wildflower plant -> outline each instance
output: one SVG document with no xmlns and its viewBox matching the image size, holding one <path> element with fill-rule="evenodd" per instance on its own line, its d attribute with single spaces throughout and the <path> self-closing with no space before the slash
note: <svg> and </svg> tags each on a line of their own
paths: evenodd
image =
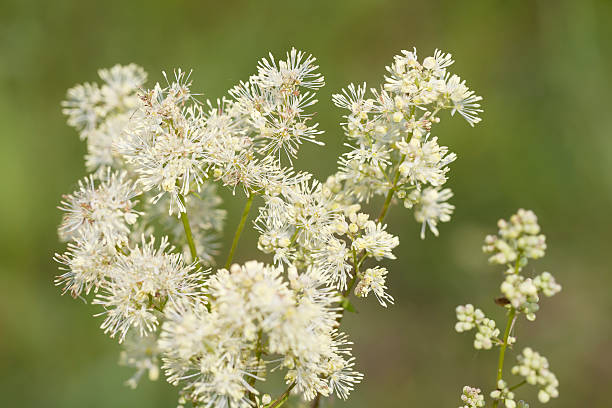
<svg viewBox="0 0 612 408">
<path fill-rule="evenodd" d="M 335 105 L 345 110 L 343 125 L 348 151 L 338 158 L 338 171 L 323 181 L 292 167 L 302 143 L 324 144 L 312 108 L 324 80 L 313 57 L 293 48 L 282 61 L 271 55 L 258 63 L 257 72 L 217 100 L 204 100 L 192 90 L 191 73 L 177 68 L 172 77 L 163 73 L 164 81 L 147 88 L 145 71 L 133 64 L 99 71 L 102 84 L 89 83 L 71 88 L 63 105 L 69 122 L 87 142 L 86 167 L 92 173 L 79 182 L 77 191 L 64 197 L 60 207 L 64 214 L 58 235 L 68 242 L 66 252 L 55 256 L 63 272 L 55 280 L 63 292 L 100 306 L 101 329 L 123 345 L 120 362 L 137 370 L 127 384 L 134 388 L 144 374 L 154 381 L 162 371 L 170 383 L 179 387 L 179 404 L 207 407 L 279 407 L 294 393 L 317 407 L 322 396 L 346 399 L 363 377 L 351 352 L 352 341 L 339 328 L 345 311 L 355 309 L 350 297 L 365 298 L 372 292 L 383 308 L 395 303 L 387 284 L 388 267 L 381 263 L 394 259 L 399 239 L 384 222 L 391 204 L 400 202 L 413 211 L 424 239 L 427 230 L 438 236 L 440 223 L 449 221 L 454 208 L 448 201 L 453 193 L 445 186 L 455 154 L 430 133 L 445 111 L 462 116 L 472 126 L 480 121 L 480 100 L 458 76 L 450 73 L 451 55 L 439 51 L 420 61 L 414 49 L 395 56 L 380 88 L 352 84 L 332 98 Z M 537 255 L 542 243 L 531 223 L 519 231 L 512 229 L 487 241 L 495 259 L 522 267 L 525 257 Z M 508 280 L 503 291 L 514 313 L 533 313 L 538 291 L 545 294 L 557 291 L 553 278 L 543 275 L 534 281 Z M 230 248 L 221 248 L 216 239 L 223 233 L 226 212 L 217 189 L 229 188 L 237 201 L 244 197 L 245 205 Z M 461 332 L 478 327 L 480 348 L 491 348 L 500 331 L 479 311 L 467 306 L 462 310 Z M 259 205 L 254 225 L 259 235 L 256 245 L 263 259 L 233 263 L 241 234 L 254 204 Z M 533 353 L 524 354 L 516 371 L 530 381 L 541 383 L 549 396 L 555 396 L 542 360 Z M 287 391 L 274 398 L 257 390 L 271 370 L 283 371 Z M 483 406 L 479 390 L 466 387 L 463 400 L 467 406 Z M 379 199 L 381 210 L 373 216 L 362 209 L 362 204 Z"/>
<path fill-rule="evenodd" d="M 552 398 L 558 397 L 559 380 L 550 369 L 548 360 L 530 347 L 524 347 L 517 357 L 517 364 L 510 369 L 511 374 L 520 377 L 509 387 L 509 378 L 504 375 L 504 367 L 506 351 L 518 342 L 513 334 L 518 319 L 523 315 L 527 321 L 534 321 L 539 307 L 540 296 L 550 297 L 561 291 L 561 287 L 550 273 L 546 271 L 530 278 L 525 270 L 529 259 L 537 259 L 544 256 L 546 248 L 546 238 L 541 232 L 536 215 L 531 211 L 520 209 L 507 221 L 502 219 L 498 221 L 498 235 L 487 235 L 482 251 L 490 255 L 489 260 L 491 264 L 503 265 L 506 269 L 504 273 L 504 279 L 500 286 L 501 296 L 495 299 L 495 303 L 504 307 L 507 313 L 507 323 L 502 334 L 495 321 L 485 316 L 484 312 L 471 304 L 461 305 L 456 308 L 457 322 L 454 329 L 460 333 L 476 330 L 473 346 L 478 350 L 499 347 L 499 357 L 495 383 L 497 387 L 489 394 L 493 408 L 504 406 L 508 408 L 529 407 L 523 400 L 516 402 L 515 390 L 526 384 L 538 387 L 538 398 L 541 403 L 546 403 Z M 465 386 L 461 398 L 467 408 L 471 408 L 484 406 L 484 397 L 479 394 L 481 390 Z"/>
</svg>

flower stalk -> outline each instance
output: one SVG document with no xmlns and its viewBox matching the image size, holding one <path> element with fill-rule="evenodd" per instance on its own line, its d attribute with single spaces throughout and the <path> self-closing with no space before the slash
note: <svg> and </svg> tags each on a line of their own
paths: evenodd
<svg viewBox="0 0 612 408">
<path fill-rule="evenodd" d="M 532 278 L 525 276 L 523 270 L 529 259 L 536 259 L 544 256 L 546 245 L 546 237 L 541 233 L 535 214 L 531 211 L 520 209 L 507 221 L 502 219 L 498 221 L 499 235 L 488 235 L 485 239 L 484 252 L 491 254 L 488 262 L 505 266 L 504 280 L 500 286 L 501 296 L 494 301 L 508 310 L 507 319 L 502 339 L 498 338 L 500 332 L 495 321 L 486 317 L 483 311 L 470 304 L 461 305 L 456 308 L 457 320 L 455 330 L 460 333 L 476 329 L 474 344 L 475 349 L 491 349 L 495 346 L 500 346 L 496 373 L 495 388 L 490 394 L 493 408 L 501 406 L 511 408 L 527 406 L 524 401 L 516 402 L 515 390 L 526 384 L 532 384 L 540 388 L 538 398 L 542 404 L 558 396 L 558 380 L 550 370 L 548 360 L 537 352 L 526 346 L 517 357 L 517 364 L 511 368 L 510 373 L 520 376 L 524 379 L 510 388 L 504 374 L 505 361 L 509 347 L 517 341 L 511 334 L 518 318 L 523 314 L 528 321 L 535 321 L 535 314 L 539 309 L 540 295 L 551 297 L 562 289 L 549 272 L 544 272 Z M 464 408 L 479 408 L 485 406 L 485 400 L 479 389 L 465 385 L 461 398 L 464 403 Z"/>
<path fill-rule="evenodd" d="M 245 204 L 240 221 L 235 232 L 231 247 L 225 264 L 225 268 L 228 269 L 231 264 L 243 230 L 251 208 L 254 197 L 254 193 L 250 193 Z"/>
<path fill-rule="evenodd" d="M 199 264 L 199 259 L 197 255 L 197 252 L 192 232 L 190 225 L 188 216 L 186 210 L 184 212 L 180 212 L 180 215 L 189 248 L 190 252 L 193 262 L 198 262 Z M 183 195 L 179 194 L 179 199 L 181 203 L 185 206 L 185 199 Z"/>
</svg>

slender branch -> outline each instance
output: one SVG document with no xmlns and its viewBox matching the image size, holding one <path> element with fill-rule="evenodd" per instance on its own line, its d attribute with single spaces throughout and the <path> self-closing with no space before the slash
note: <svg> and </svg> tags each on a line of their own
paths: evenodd
<svg viewBox="0 0 612 408">
<path fill-rule="evenodd" d="M 504 362 L 505 356 L 505 352 L 508 345 L 508 338 L 516 316 L 516 309 L 511 307 L 503 338 L 503 342 L 500 348 L 498 363 L 497 371 L 496 384 L 496 388 L 498 382 L 502 379 Z M 499 400 L 495 400 L 493 403 L 493 408 L 497 408 Z"/>
<path fill-rule="evenodd" d="M 198 262 L 199 259 L 197 255 L 197 252 L 193 238 L 192 231 L 189 222 L 188 216 L 186 211 L 180 213 L 180 215 L 185 232 L 190 251 L 193 262 Z M 179 193 L 178 197 L 184 207 L 186 205 L 184 196 Z"/>
<path fill-rule="evenodd" d="M 350 295 L 351 291 L 355 284 L 358 277 L 357 274 L 357 267 L 355 273 L 355 274 L 347 286 L 347 287 L 343 293 L 342 292 L 343 297 Z"/>
<path fill-rule="evenodd" d="M 399 168 L 401 164 L 405 159 L 405 155 L 402 155 L 398 163 L 393 176 L 393 182 L 390 182 L 389 177 L 385 174 L 386 180 L 392 185 L 387 195 L 377 221 L 379 223 L 383 221 L 388 211 L 399 180 L 400 174 Z M 358 278 L 360 266 L 368 254 L 357 254 L 355 250 L 353 250 L 353 258 L 354 274 L 348 284 L 346 289 L 342 293 L 342 297 L 345 298 L 349 296 Z M 320 394 L 318 394 L 312 404 L 311 408 L 318 408 L 320 403 Z M 346 310 L 342 308 L 337 319 L 338 325 L 340 324 Z"/>
<path fill-rule="evenodd" d="M 387 195 L 381 211 L 377 220 L 380 222 L 383 220 L 386 215 L 387 212 L 395 191 L 394 186 L 393 188 L 392 186 Z"/>
<path fill-rule="evenodd" d="M 288 398 L 291 391 L 294 387 L 295 387 L 296 383 L 295 380 L 287 389 L 282 395 L 269 405 L 268 404 L 267 408 L 277 408 L 283 405 L 284 403 Z"/>
<path fill-rule="evenodd" d="M 402 155 L 397 165 L 393 179 L 393 182 L 389 191 L 387 195 L 379 216 L 377 220 L 379 223 L 383 221 L 386 215 L 393 197 L 399 180 L 400 173 L 399 169 L 401 164 L 405 159 L 405 155 Z"/>
<path fill-rule="evenodd" d="M 347 288 L 342 292 L 342 296 L 343 300 L 349 296 L 358 278 L 359 272 L 359 267 L 362 262 L 357 260 L 358 255 L 354 249 L 352 250 L 353 256 L 354 274 L 347 286 Z M 344 314 L 345 309 L 342 308 L 337 319 L 338 324 L 339 326 Z M 318 395 L 317 394 L 317 400 L 314 400 L 318 401 Z M 318 402 L 317 403 L 316 407 L 318 406 Z M 315 405 L 312 406 L 315 407 Z"/>
<path fill-rule="evenodd" d="M 347 296 L 351 291 L 358 277 L 359 273 L 359 268 L 362 260 L 358 261 L 357 262 L 357 257 L 358 257 L 357 253 L 354 248 L 352 251 L 353 259 L 354 271 L 354 275 L 347 287 L 343 293 L 343 296 Z"/>
<path fill-rule="evenodd" d="M 405 155 L 402 155 L 395 170 L 391 187 L 387 195 L 379 216 L 377 220 L 379 223 L 383 221 L 388 211 L 400 176 L 399 167 L 405 159 Z M 343 292 L 341 296 L 345 297 L 350 296 L 350 293 L 354 286 L 358 277 L 359 269 L 360 266 L 368 254 L 362 253 L 358 254 L 353 249 L 353 258 L 354 274 L 347 287 Z M 344 313 L 344 309 L 342 309 L 338 318 L 338 324 L 342 320 Z"/>
<path fill-rule="evenodd" d="M 226 269 L 230 267 L 236 249 L 247 218 L 251 208 L 252 203 L 254 198 L 254 194 L 250 193 L 244 208 L 240 222 L 235 233 L 231 248 L 225 265 Z"/>
<path fill-rule="evenodd" d="M 527 382 L 528 381 L 524 380 L 519 383 L 509 388 L 509 391 L 512 391 L 518 388 L 527 383 Z"/>
<path fill-rule="evenodd" d="M 497 385 L 502 378 L 503 374 L 503 369 L 505 354 L 506 349 L 508 345 L 508 338 L 513 326 L 517 316 L 517 311 L 513 306 L 510 310 L 501 346 L 499 355 L 497 373 L 496 382 L 495 386 L 497 387 Z M 514 274 L 518 274 L 520 271 L 520 262 L 522 255 L 522 251 L 519 251 L 515 264 L 514 270 Z M 493 408 L 497 408 L 500 400 L 495 400 L 493 403 Z"/>
<path fill-rule="evenodd" d="M 259 330 L 257 339 L 256 348 L 256 353 L 257 369 L 259 372 L 259 365 L 261 360 L 262 350 L 262 332 L 263 331 Z M 249 378 L 248 383 L 253 388 L 257 380 L 256 376 L 254 376 Z M 252 402 L 255 402 L 255 395 L 254 393 L 250 393 L 249 397 Z"/>
</svg>

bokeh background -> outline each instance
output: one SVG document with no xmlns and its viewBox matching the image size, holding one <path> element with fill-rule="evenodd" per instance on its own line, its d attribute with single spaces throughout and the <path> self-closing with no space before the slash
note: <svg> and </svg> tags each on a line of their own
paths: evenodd
<svg viewBox="0 0 612 408">
<path fill-rule="evenodd" d="M 397 261 L 389 263 L 391 291 L 397 302 L 386 311 L 373 299 L 355 303 L 360 312 L 346 317 L 346 327 L 354 340 L 358 366 L 367 376 L 348 403 L 332 402 L 335 407 L 458 407 L 461 386 L 472 383 L 488 390 L 493 386 L 497 353 L 473 351 L 470 336 L 453 332 L 454 306 L 471 301 L 503 322 L 503 311 L 491 302 L 500 282 L 500 269 L 489 266 L 480 250 L 484 235 L 495 231 L 495 221 L 524 206 L 537 212 L 550 246 L 546 257 L 528 267 L 553 272 L 565 288 L 559 296 L 545 301 L 535 323 L 520 322 L 517 328 L 520 346 L 528 344 L 546 353 L 561 382 L 561 397 L 548 404 L 553 407 L 610 407 L 609 387 L 612 382 L 611 212 L 612 202 L 612 53 L 612 2 L 591 0 L 525 1 L 290 1 L 64 1 L 0 0 L 0 169 L 2 188 L 0 217 L 0 405 L 26 407 L 175 407 L 176 390 L 161 380 L 132 391 L 122 385 L 131 370 L 117 367 L 118 345 L 99 331 L 100 319 L 91 317 L 96 309 L 64 296 L 51 283 L 57 271 L 51 254 L 62 249 L 55 232 L 61 214 L 56 208 L 62 194 L 71 191 L 83 173 L 84 145 L 64 121 L 59 106 L 67 88 L 76 83 L 97 80 L 96 69 L 120 63 L 138 62 L 149 72 L 151 81 L 161 80 L 161 69 L 193 68 L 194 88 L 212 99 L 254 71 L 256 61 L 271 51 L 279 56 L 293 46 L 317 55 L 327 86 L 319 92 L 318 117 L 327 147 L 304 146 L 297 166 L 322 178 L 334 171 L 336 158 L 343 150 L 340 111 L 330 103 L 331 94 L 352 81 L 378 85 L 394 53 L 416 46 L 424 57 L 437 47 L 455 54 L 454 68 L 484 99 L 483 123 L 472 129 L 459 118 L 443 120 L 434 133 L 460 157 L 452 166 L 450 185 L 456 193 L 454 221 L 441 227 L 441 238 L 418 239 L 419 228 L 408 211 L 394 206 L 388 219 L 390 231 L 402 237 Z M 230 241 L 242 203 L 225 193 L 230 213 L 225 240 Z M 242 239 L 237 260 L 257 257 L 252 229 Z M 533 392 L 521 389 L 519 395 L 540 406 Z"/>
</svg>

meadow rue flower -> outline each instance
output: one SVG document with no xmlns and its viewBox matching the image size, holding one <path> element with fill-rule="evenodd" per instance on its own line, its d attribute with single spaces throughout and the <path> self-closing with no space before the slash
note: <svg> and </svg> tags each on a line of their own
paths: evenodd
<svg viewBox="0 0 612 408">
<path fill-rule="evenodd" d="M 359 297 L 366 297 L 370 291 L 373 291 L 382 307 L 386 307 L 386 302 L 393 304 L 394 300 L 392 296 L 386 293 L 387 287 L 385 283 L 388 271 L 382 267 L 376 267 L 372 268 L 368 268 L 364 273 L 360 281 L 355 288 L 355 295 Z"/>
<path fill-rule="evenodd" d="M 123 344 L 120 363 L 136 370 L 126 384 L 134 388 L 143 376 L 156 380 L 161 369 L 169 382 L 179 388 L 178 406 L 239 407 L 279 406 L 292 392 L 309 401 L 334 395 L 345 400 L 363 378 L 352 355 L 352 341 L 338 328 L 345 310 L 356 310 L 349 298 L 353 292 L 359 299 L 373 292 L 382 307 L 394 303 L 386 278 L 390 269 L 369 262 L 397 258 L 393 252 L 400 242 L 383 221 L 389 209 L 398 199 L 414 210 L 416 219 L 438 236 L 437 223 L 449 221 L 454 207 L 446 202 L 453 194 L 444 186 L 456 155 L 429 133 L 443 111 L 458 112 L 472 124 L 479 122 L 479 98 L 458 77 L 446 71 L 453 62 L 450 55 L 438 50 L 421 61 L 414 51 L 402 51 L 387 70 L 386 82 L 375 89 L 353 84 L 332 97 L 333 104 L 346 111 L 342 125 L 349 149 L 338 159 L 338 170 L 322 182 L 292 166 L 303 142 L 322 144 L 313 109 L 324 80 L 313 56 L 292 48 L 282 60 L 271 55 L 259 61 L 255 73 L 215 100 L 200 100 L 201 95 L 192 91 L 191 72 L 179 69 L 163 84 L 145 85 L 146 72 L 133 64 L 98 71 L 102 82 L 78 85 L 68 91 L 63 112 L 87 145 L 86 167 L 92 174 L 80 181 L 78 190 L 62 200 L 63 219 L 58 232 L 68 243 L 65 252 L 54 256 L 62 272 L 55 280 L 64 292 L 101 306 L 102 329 Z M 218 240 L 227 215 L 216 186 L 227 186 L 234 195 L 240 187 L 248 198 L 226 262 L 227 267 L 208 272 L 202 268 L 219 263 L 220 246 Z M 231 264 L 252 204 L 262 203 L 254 223 L 259 235 L 256 246 L 272 258 L 273 265 L 251 260 L 243 264 Z M 475 347 L 487 349 L 500 342 L 496 325 L 478 310 L 463 311 L 460 329 L 477 328 Z M 500 240 L 516 239 L 515 250 L 536 258 L 542 245 L 530 215 L 519 216 L 525 234 Z M 288 389 L 275 400 L 257 388 L 271 370 L 282 370 Z M 561 289 L 549 273 L 532 279 L 538 291 L 550 296 Z M 470 407 L 481 406 L 480 390 L 465 388 L 463 401 Z M 376 219 L 364 204 L 385 197 Z"/>
<path fill-rule="evenodd" d="M 130 226 L 136 222 L 141 213 L 135 210 L 137 201 L 132 199 L 140 193 L 129 179 L 126 172 L 112 172 L 108 168 L 102 180 L 98 181 L 91 175 L 79 181 L 79 189 L 73 193 L 65 196 L 59 208 L 65 212 L 59 230 L 60 235 L 63 239 L 68 240 L 77 237 L 79 233 L 96 235 L 106 245 L 110 247 L 121 246 L 127 242 Z"/>
<path fill-rule="evenodd" d="M 368 221 L 365 225 L 363 235 L 353 241 L 353 248 L 358 251 L 364 251 L 369 255 L 379 260 L 383 258 L 396 259 L 396 258 L 392 251 L 395 247 L 399 245 L 399 239 L 385 231 L 386 225 L 383 226 L 381 223 L 376 223 L 373 221 Z"/>
<path fill-rule="evenodd" d="M 469 386 L 465 386 L 462 392 L 461 399 L 463 404 L 465 404 L 458 408 L 479 408 L 485 406 L 484 396 L 480 395 L 481 391 L 479 388 L 474 388 Z"/>
<path fill-rule="evenodd" d="M 409 207 L 414 205 L 415 209 L 414 213 L 416 221 L 422 223 L 421 234 L 421 239 L 425 238 L 426 225 L 434 235 L 438 237 L 439 233 L 437 226 L 439 222 L 449 222 L 455 207 L 446 201 L 454 195 L 449 188 L 443 189 L 429 187 L 421 191 L 412 192 L 407 200 Z"/>
<path fill-rule="evenodd" d="M 120 137 L 130 118 L 134 113 L 138 104 L 138 98 L 137 93 L 145 81 L 147 76 L 142 68 L 134 64 L 124 66 L 116 65 L 111 68 L 98 70 L 98 74 L 103 81 L 102 86 L 95 83 L 88 83 L 76 86 L 70 89 L 67 94 L 67 100 L 62 103 L 63 108 L 62 112 L 68 116 L 68 124 L 79 130 L 80 138 L 87 141 L 86 167 L 89 171 L 96 172 L 108 166 L 118 169 L 123 167 L 120 159 L 113 150 L 112 146 Z"/>
<path fill-rule="evenodd" d="M 116 143 L 116 148 L 139 176 L 138 181 L 145 191 L 153 190 L 157 192 L 152 202 L 158 201 L 166 192 L 171 197 L 169 214 L 185 212 L 185 206 L 179 196 L 188 194 L 192 189 L 199 191 L 203 181 L 207 164 L 205 160 L 206 155 L 203 146 L 201 126 L 201 108 L 197 105 L 186 105 L 192 101 L 190 74 L 178 69 L 175 73 L 175 80 L 163 89 L 158 83 L 153 89 L 142 94 L 139 108 L 140 118 L 133 119 L 125 130 L 126 136 Z"/>
<path fill-rule="evenodd" d="M 513 374 L 522 376 L 529 384 L 538 386 L 539 390 L 538 397 L 541 403 L 547 403 L 552 398 L 557 398 L 559 394 L 558 389 L 559 383 L 554 373 L 550 372 L 548 360 L 537 352 L 526 346 L 517 358 L 518 364 L 511 368 Z"/>
<path fill-rule="evenodd" d="M 351 84 L 341 93 L 334 95 L 332 99 L 336 106 L 349 111 L 343 124 L 346 136 L 352 141 L 351 150 L 340 159 L 340 168 L 337 176 L 359 200 L 367 200 L 375 195 L 387 195 L 390 189 L 405 191 L 426 184 L 436 187 L 442 186 L 447 180 L 448 164 L 456 159 L 456 155 L 448 153 L 448 148 L 439 146 L 435 137 L 429 140 L 425 137 L 430 132 L 432 125 L 439 122 L 438 111 L 450 108 L 451 113 L 460 112 L 472 126 L 480 120 L 477 115 L 480 111 L 478 102 L 481 98 L 473 94 L 457 76 L 450 76 L 446 70 L 453 62 L 449 54 L 436 50 L 433 56 L 425 58 L 420 64 L 415 51 L 402 51 L 387 69 L 389 74 L 381 90 L 371 89 L 371 97 L 366 97 L 366 84 L 359 85 Z"/>
<path fill-rule="evenodd" d="M 203 289 L 203 272 L 195 272 L 195 265 L 184 265 L 181 254 L 175 254 L 166 237 L 161 239 L 159 246 L 155 249 L 155 240 L 152 236 L 148 241 L 143 235 L 141 244 L 131 249 L 129 255 L 119 254 L 109 273 L 109 279 L 104 281 L 93 303 L 102 305 L 106 310 L 99 315 L 106 316 L 101 328 L 112 337 L 119 334 L 119 341 L 123 342 L 129 329 L 133 327 L 143 336 L 150 332 L 154 331 L 159 321 L 157 311 L 167 303 L 172 303 L 182 299 L 197 301 Z"/>
<path fill-rule="evenodd" d="M 87 83 L 70 88 L 67 93 L 67 100 L 62 102 L 63 112 L 68 118 L 68 124 L 78 130 L 82 139 L 89 137 L 91 130 L 96 129 L 99 124 L 114 114 L 133 111 L 137 103 L 137 91 L 145 81 L 147 76 L 142 68 L 134 64 L 124 66 L 116 65 L 108 69 L 102 69 L 97 72 L 103 81 L 101 86 L 95 83 Z"/>
<path fill-rule="evenodd" d="M 56 278 L 55 284 L 59 286 L 63 286 L 63 293 L 69 292 L 72 297 L 79 297 L 83 293 L 88 295 L 93 288 L 95 293 L 109 275 L 110 269 L 116 260 L 116 249 L 110 246 L 100 239 L 94 231 L 90 230 L 80 231 L 73 241 L 68 243 L 66 252 L 62 254 L 55 254 L 54 259 L 63 265 L 60 269 L 66 272 Z"/>
<path fill-rule="evenodd" d="M 457 158 L 454 153 L 448 153 L 448 148 L 443 146 L 439 146 L 435 137 L 430 140 L 421 141 L 420 139 L 414 138 L 407 142 L 403 140 L 397 143 L 398 150 L 405 156 L 405 160 L 400 164 L 399 169 L 400 174 L 408 180 L 412 185 L 428 184 L 435 187 L 443 185 L 447 179 L 445 175 L 450 169 L 446 166 Z"/>
<path fill-rule="evenodd" d="M 290 159 L 296 157 L 299 146 L 305 141 L 323 144 L 315 139 L 322 131 L 318 130 L 318 124 L 309 122 L 313 115 L 304 111 L 317 102 L 313 93 L 302 89 L 316 90 L 324 85 L 324 78 L 317 71 L 316 58 L 306 54 L 293 48 L 287 55 L 287 59 L 277 62 L 271 53 L 269 59 L 262 59 L 258 65 L 258 74 L 250 77 L 248 82 L 242 82 L 230 91 L 240 111 L 248 117 L 247 122 L 251 128 L 253 140 L 259 153 L 276 155 L 280 158 L 281 149 Z"/>
</svg>

